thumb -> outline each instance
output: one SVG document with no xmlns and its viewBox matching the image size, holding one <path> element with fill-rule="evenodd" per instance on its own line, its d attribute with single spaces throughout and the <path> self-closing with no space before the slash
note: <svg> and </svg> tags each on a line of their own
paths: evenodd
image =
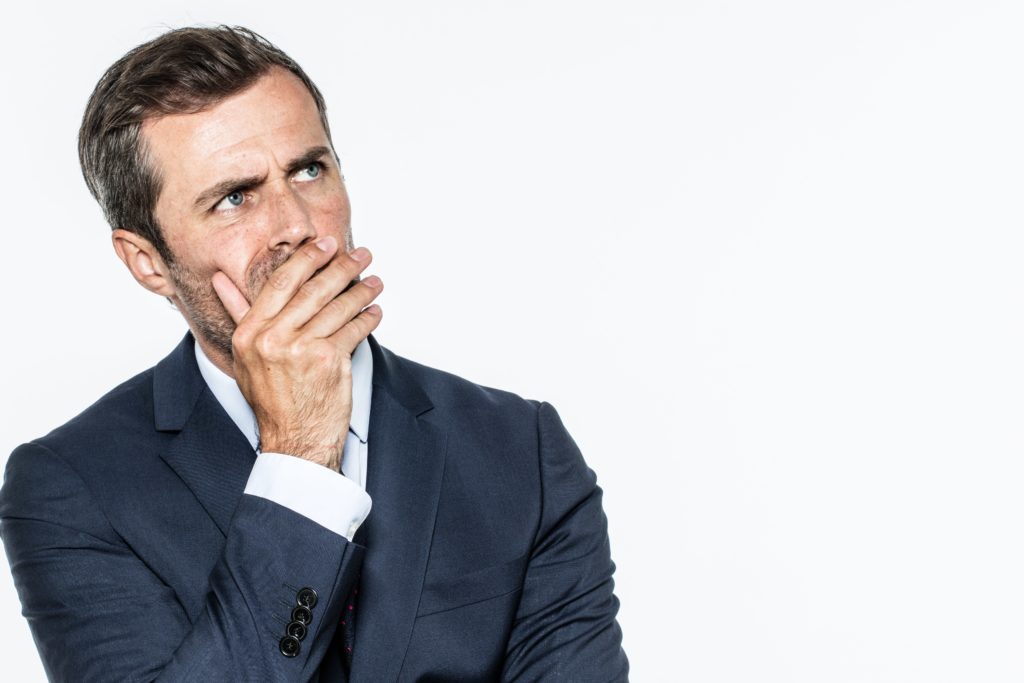
<svg viewBox="0 0 1024 683">
<path fill-rule="evenodd" d="M 237 325 L 250 309 L 250 305 L 244 296 L 234 283 L 221 270 L 212 275 L 212 284 L 215 291 L 225 308 Z"/>
</svg>

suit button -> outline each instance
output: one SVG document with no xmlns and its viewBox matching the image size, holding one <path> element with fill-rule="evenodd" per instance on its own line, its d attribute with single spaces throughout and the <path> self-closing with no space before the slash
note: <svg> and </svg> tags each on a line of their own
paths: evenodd
<svg viewBox="0 0 1024 683">
<path fill-rule="evenodd" d="M 299 640 L 293 636 L 289 635 L 282 638 L 279 643 L 280 653 L 286 657 L 292 658 L 299 654 L 301 647 Z"/>
<path fill-rule="evenodd" d="M 307 587 L 300 590 L 297 595 L 297 605 L 311 609 L 317 604 L 317 594 L 314 589 Z"/>
<path fill-rule="evenodd" d="M 290 636 L 296 638 L 301 641 L 303 640 L 307 632 L 306 626 L 300 622 L 294 621 L 288 624 L 286 628 L 286 633 Z"/>
<path fill-rule="evenodd" d="M 304 606 L 300 605 L 294 608 L 291 614 L 292 620 L 294 622 L 298 622 L 304 625 L 309 625 L 312 619 L 312 615 L 310 609 Z"/>
<path fill-rule="evenodd" d="M 307 625 L 311 623 L 311 611 L 306 607 L 302 606 L 298 606 L 293 609 L 291 616 L 294 622 L 298 622 L 302 624 Z"/>
</svg>

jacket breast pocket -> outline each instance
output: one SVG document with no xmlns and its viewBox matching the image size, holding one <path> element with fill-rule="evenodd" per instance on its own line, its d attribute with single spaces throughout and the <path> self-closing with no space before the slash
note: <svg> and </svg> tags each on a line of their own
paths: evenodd
<svg viewBox="0 0 1024 683">
<path fill-rule="evenodd" d="M 472 604 L 511 593 L 521 589 L 528 555 L 524 555 L 511 561 L 477 570 L 459 576 L 428 580 L 424 583 L 417 617 L 424 616 Z"/>
</svg>

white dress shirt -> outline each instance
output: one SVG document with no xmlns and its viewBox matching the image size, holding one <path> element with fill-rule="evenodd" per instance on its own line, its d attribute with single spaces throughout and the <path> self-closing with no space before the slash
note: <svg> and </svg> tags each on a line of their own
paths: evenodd
<svg viewBox="0 0 1024 683">
<path fill-rule="evenodd" d="M 262 497 L 286 507 L 351 540 L 371 509 L 371 498 L 365 490 L 367 465 L 369 416 L 372 394 L 372 355 L 368 341 L 364 339 L 352 354 L 352 411 L 349 430 L 343 449 L 341 473 L 312 462 L 286 454 L 259 452 L 243 493 Z M 207 385 L 225 411 L 256 450 L 258 443 L 258 429 L 253 411 L 234 380 L 214 365 L 196 342 L 195 353 L 199 369 Z"/>
</svg>

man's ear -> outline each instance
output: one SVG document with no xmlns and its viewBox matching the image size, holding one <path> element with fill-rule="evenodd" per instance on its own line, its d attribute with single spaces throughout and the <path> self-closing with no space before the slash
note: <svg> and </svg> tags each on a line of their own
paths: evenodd
<svg viewBox="0 0 1024 683">
<path fill-rule="evenodd" d="M 166 297 L 173 297 L 176 292 L 169 274 L 169 269 L 151 242 L 138 234 L 119 228 L 112 231 L 112 242 L 116 253 L 137 281 L 148 290 Z"/>
</svg>

